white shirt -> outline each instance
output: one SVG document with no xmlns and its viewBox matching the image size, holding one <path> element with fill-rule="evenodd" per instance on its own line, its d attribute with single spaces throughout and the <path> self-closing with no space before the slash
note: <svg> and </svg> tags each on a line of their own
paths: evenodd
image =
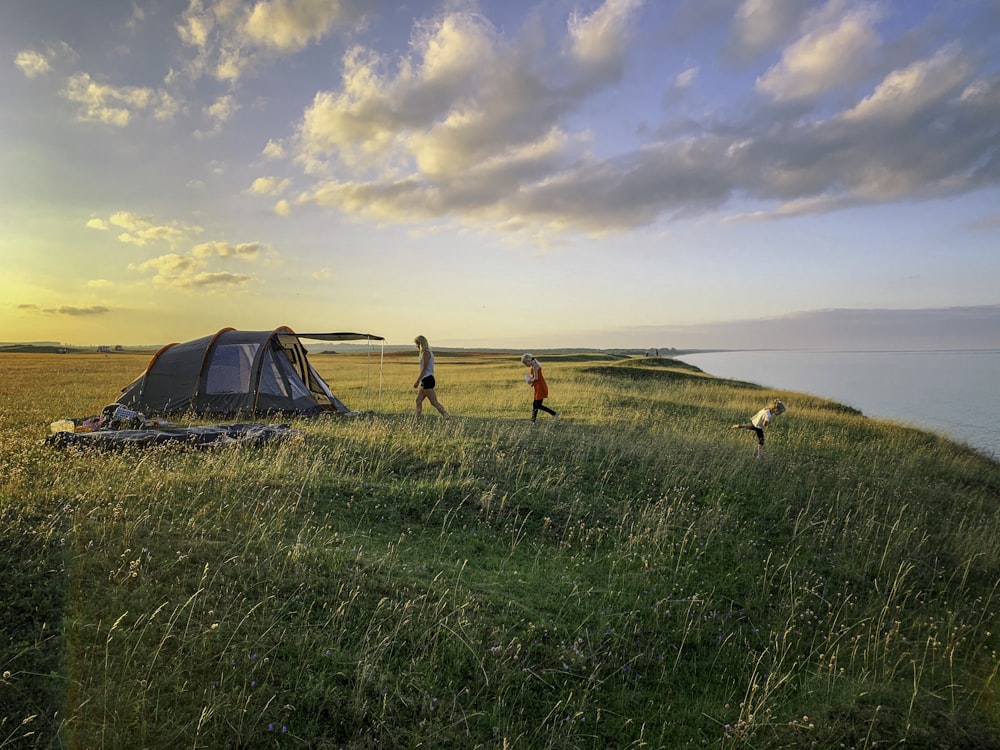
<svg viewBox="0 0 1000 750">
<path fill-rule="evenodd" d="M 432 351 L 426 349 L 426 353 L 428 356 L 426 367 L 421 370 L 420 379 L 434 375 L 434 356 Z M 420 357 L 421 364 L 423 365 L 423 358 L 424 352 L 421 352 Z"/>
</svg>

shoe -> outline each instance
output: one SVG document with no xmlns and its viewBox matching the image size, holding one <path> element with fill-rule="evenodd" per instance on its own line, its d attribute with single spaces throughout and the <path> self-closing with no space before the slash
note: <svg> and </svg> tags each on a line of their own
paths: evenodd
<svg viewBox="0 0 1000 750">
<path fill-rule="evenodd" d="M 553 419 L 554 422 L 558 422 L 560 417 L 559 413 L 555 413 L 557 414 L 554 414 Z"/>
</svg>

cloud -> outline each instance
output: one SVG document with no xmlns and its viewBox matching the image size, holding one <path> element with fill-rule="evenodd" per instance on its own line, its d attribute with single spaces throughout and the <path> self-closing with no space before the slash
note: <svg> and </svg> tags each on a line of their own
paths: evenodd
<svg viewBox="0 0 1000 750">
<path fill-rule="evenodd" d="M 291 205 L 289 201 L 283 198 L 276 203 L 273 210 L 275 214 L 282 217 L 288 217 L 291 213 Z"/>
<path fill-rule="evenodd" d="M 86 285 L 91 288 L 101 289 L 106 288 L 110 288 L 114 286 L 114 284 L 112 281 L 105 279 L 92 279 L 88 280 Z"/>
<path fill-rule="evenodd" d="M 33 78 L 44 75 L 52 71 L 52 66 L 47 57 L 41 53 L 34 50 L 24 50 L 17 53 L 15 60 L 15 65 L 20 68 L 27 78 Z"/>
<path fill-rule="evenodd" d="M 257 177 L 246 192 L 259 195 L 277 195 L 286 191 L 290 186 L 292 182 L 289 178 L 280 179 L 272 176 Z"/>
<path fill-rule="evenodd" d="M 151 112 L 156 119 L 169 119 L 178 109 L 177 104 L 169 94 L 146 87 L 126 86 L 116 86 L 95 82 L 88 73 L 76 73 L 69 78 L 61 93 L 66 99 L 80 106 L 76 119 L 82 122 L 96 122 L 119 128 L 127 127 L 137 113 Z"/>
<path fill-rule="evenodd" d="M 600 99 L 626 73 L 637 4 L 608 2 L 586 17 L 571 17 L 556 44 L 530 22 L 517 37 L 506 37 L 476 15 L 453 10 L 417 27 L 407 54 L 393 61 L 359 46 L 347 53 L 339 87 L 317 93 L 289 143 L 311 182 L 298 192 L 294 204 L 323 206 L 388 222 L 459 221 L 478 228 L 528 233 L 579 232 L 603 234 L 722 211 L 738 200 L 763 204 L 754 214 L 735 214 L 730 219 L 773 219 L 834 211 L 853 206 L 956 195 L 1000 182 L 1000 163 L 996 156 L 996 122 L 1000 120 L 1000 80 L 958 41 L 930 46 L 930 36 L 911 29 L 906 44 L 883 41 L 876 30 L 893 7 L 835 0 L 821 6 L 797 0 L 742 2 L 741 11 L 763 13 L 760 29 L 742 28 L 742 51 L 790 39 L 778 61 L 757 78 L 759 96 L 727 111 L 718 110 L 646 132 L 642 144 L 596 154 L 594 134 L 576 125 L 575 115 Z M 669 106 L 679 86 L 714 83 L 718 70 L 688 63 L 662 101 Z M 766 31 L 765 17 L 781 27 Z M 733 22 L 749 25 L 749 15 Z"/>
<path fill-rule="evenodd" d="M 635 13 L 642 4 L 642 0 L 607 0 L 589 16 L 573 15 L 568 24 L 569 37 L 573 58 L 586 68 L 601 71 L 599 75 L 615 79 L 621 76 L 624 63 L 630 23 Z"/>
<path fill-rule="evenodd" d="M 870 10 L 862 9 L 831 19 L 821 18 L 817 25 L 784 51 L 781 60 L 757 79 L 756 89 L 776 102 L 812 100 L 830 91 L 862 80 L 870 69 L 872 60 L 881 42 L 873 27 L 878 15 Z"/>
<path fill-rule="evenodd" d="M 319 92 L 303 115 L 296 137 L 297 159 L 308 172 L 319 176 L 328 171 L 381 174 L 381 179 L 322 179 L 299 195 L 297 203 L 317 203 L 392 220 L 423 219 L 444 216 L 452 211 L 511 224 L 520 220 L 508 212 L 528 203 L 509 196 L 531 191 L 532 182 L 550 179 L 582 157 L 589 137 L 569 134 L 560 122 L 598 92 L 608 90 L 621 78 L 638 0 L 608 0 L 588 16 L 571 16 L 559 44 L 549 45 L 537 28 L 508 43 L 482 16 L 454 10 L 418 26 L 413 36 L 409 55 L 396 61 L 394 75 L 388 71 L 389 62 L 371 50 L 356 46 L 346 54 L 340 90 Z"/>
<path fill-rule="evenodd" d="M 906 122 L 941 101 L 952 93 L 964 89 L 972 72 L 972 66 L 953 46 L 939 51 L 930 59 L 918 61 L 902 69 L 893 72 L 878 85 L 873 93 L 843 115 L 845 119 L 861 122 L 888 121 Z M 986 92 L 986 83 L 978 82 L 967 91 L 969 97 Z"/>
<path fill-rule="evenodd" d="M 258 259 L 266 249 L 262 243 L 256 242 L 235 244 L 217 241 L 197 245 L 192 248 L 191 253 L 195 258 L 209 258 L 213 257 L 230 258 L 235 258 L 250 262 Z"/>
<path fill-rule="evenodd" d="M 342 4 L 336 0 L 261 0 L 255 4 L 245 22 L 244 29 L 248 38 L 259 45 L 273 48 L 283 52 L 296 52 L 306 47 L 311 42 L 324 37 L 343 12 Z"/>
<path fill-rule="evenodd" d="M 223 241 L 212 241 L 194 245 L 187 253 L 171 252 L 129 265 L 129 269 L 135 272 L 152 274 L 153 284 L 173 289 L 186 290 L 200 289 L 204 291 L 217 292 L 231 291 L 245 286 L 254 280 L 254 276 L 213 269 L 211 265 L 236 260 L 248 263 L 276 262 L 276 256 L 269 246 L 259 242 L 231 243 Z"/>
<path fill-rule="evenodd" d="M 221 81 L 235 83 L 257 65 L 259 61 L 297 52 L 327 36 L 338 23 L 351 21 L 351 16 L 339 0 L 258 0 L 253 3 L 242 3 L 235 0 L 189 0 L 188 6 L 175 26 L 180 41 L 195 54 L 185 65 L 185 73 L 194 79 L 210 75 Z"/>
<path fill-rule="evenodd" d="M 279 159 L 285 157 L 285 150 L 282 144 L 269 139 L 262 152 L 263 157 L 270 160 Z"/>
<path fill-rule="evenodd" d="M 186 276 L 180 276 L 172 279 L 170 285 L 177 288 L 198 289 L 224 293 L 243 286 L 254 280 L 252 276 L 227 272 L 202 272 Z"/>
<path fill-rule="evenodd" d="M 788 40 L 797 32 L 803 16 L 814 4 L 813 0 L 743 0 L 736 10 L 730 30 L 730 36 L 727 46 L 729 55 L 740 61 L 748 61 L 768 53 Z"/>
<path fill-rule="evenodd" d="M 85 307 L 77 307 L 64 305 L 59 307 L 42 309 L 42 312 L 46 314 L 73 317 L 83 317 L 104 315 L 112 311 L 106 306 L 97 305 Z"/>
<path fill-rule="evenodd" d="M 154 284 L 168 288 L 182 290 L 197 290 L 222 293 L 243 287 L 254 279 L 251 275 L 205 270 L 206 260 L 200 257 L 172 253 L 150 259 L 142 263 L 129 265 L 129 269 L 140 272 L 153 272 L 152 280 Z"/>
<path fill-rule="evenodd" d="M 195 133 L 196 137 L 208 137 L 219 134 L 222 130 L 224 125 L 232 119 L 241 107 L 233 94 L 227 94 L 217 98 L 209 105 L 202 109 L 203 114 L 209 119 L 211 126 L 206 130 L 199 129 Z"/>
<path fill-rule="evenodd" d="M 143 247 L 152 242 L 164 242 L 174 246 L 184 242 L 204 231 L 201 227 L 180 222 L 173 222 L 169 224 L 156 224 L 151 219 L 126 211 L 117 211 L 106 220 L 96 217 L 88 220 L 86 227 L 99 230 L 109 230 L 112 226 L 126 230 L 116 236 L 121 243 Z"/>
<path fill-rule="evenodd" d="M 64 64 L 74 64 L 78 59 L 78 55 L 69 45 L 63 42 L 45 45 L 44 50 L 32 49 L 25 49 L 18 52 L 15 57 L 15 64 L 27 78 L 32 79 L 55 72 L 57 68 Z"/>
</svg>

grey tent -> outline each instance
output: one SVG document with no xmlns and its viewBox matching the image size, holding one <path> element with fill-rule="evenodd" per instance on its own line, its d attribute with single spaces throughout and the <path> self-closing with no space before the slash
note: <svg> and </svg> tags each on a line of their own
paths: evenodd
<svg viewBox="0 0 1000 750">
<path fill-rule="evenodd" d="M 346 413 L 350 411 L 334 394 L 310 363 L 301 338 L 330 341 L 383 341 L 382 337 L 358 333 L 297 334 L 288 327 L 280 327 L 272 331 L 249 332 L 226 328 L 212 335 L 184 343 L 169 344 L 155 353 L 144 372 L 123 390 L 118 403 L 148 416 L 187 413 L 200 415 L 317 414 L 325 412 Z"/>
</svg>

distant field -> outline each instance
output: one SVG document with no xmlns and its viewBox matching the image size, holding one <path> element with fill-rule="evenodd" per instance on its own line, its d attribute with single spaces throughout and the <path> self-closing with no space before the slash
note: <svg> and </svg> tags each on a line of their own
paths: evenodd
<svg viewBox="0 0 1000 750">
<path fill-rule="evenodd" d="M 447 423 L 430 410 L 419 425 L 412 423 L 416 353 L 317 355 L 313 362 L 340 398 L 363 416 L 291 420 L 305 438 L 253 448 L 60 451 L 43 443 L 50 421 L 99 413 L 147 365 L 149 354 L 0 354 L 0 598 L 4 603 L 0 664 L 0 748 L 562 748 L 1000 748 L 1000 508 L 1000 464 L 932 434 L 864 418 L 848 405 L 716 378 L 677 361 L 579 353 L 543 358 L 552 404 L 564 419 L 529 425 L 531 393 L 516 355 L 469 353 L 439 356 L 439 396 L 455 418 Z M 730 428 L 777 395 L 790 406 L 768 431 L 766 461 L 756 461 L 752 434 Z"/>
</svg>

